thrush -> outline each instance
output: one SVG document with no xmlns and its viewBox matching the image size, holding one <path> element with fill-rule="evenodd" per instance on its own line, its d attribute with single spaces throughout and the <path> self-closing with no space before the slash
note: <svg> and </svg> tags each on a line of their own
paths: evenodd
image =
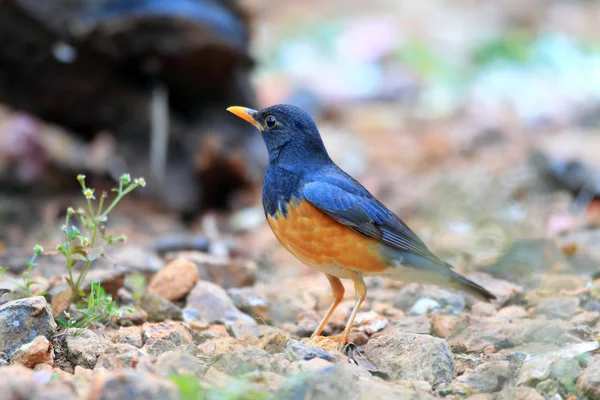
<svg viewBox="0 0 600 400">
<path fill-rule="evenodd" d="M 323 272 L 329 281 L 332 290 L 333 302 L 312 336 L 313 340 L 319 336 L 345 294 L 341 279 L 353 280 L 357 300 L 343 333 L 332 338 L 343 348 L 347 341 L 356 316 L 367 294 L 364 276 L 381 276 L 406 282 L 426 283 L 463 291 L 484 302 L 495 299 L 494 295 L 484 288 L 454 271 L 452 267 L 432 253 L 418 236 L 399 218 L 358 182 L 338 167 L 329 157 L 316 124 L 309 115 L 299 108 L 291 105 L 275 105 L 258 111 L 243 107 L 234 106 L 226 109 L 260 130 L 268 152 L 268 163 L 262 188 L 262 201 L 267 221 L 278 240 L 285 248 L 302 262 Z"/>
</svg>

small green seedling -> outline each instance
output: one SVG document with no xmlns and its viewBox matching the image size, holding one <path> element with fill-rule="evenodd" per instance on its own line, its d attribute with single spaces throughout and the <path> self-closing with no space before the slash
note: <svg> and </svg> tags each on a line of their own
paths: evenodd
<svg viewBox="0 0 600 400">
<path fill-rule="evenodd" d="M 36 262 L 36 258 L 43 252 L 43 248 L 39 245 L 34 245 L 34 253 L 30 259 L 24 261 L 27 267 L 27 269 L 23 272 L 21 276 L 21 280 L 15 280 L 10 278 L 6 276 L 6 272 L 8 269 L 8 267 L 0 267 L 0 274 L 4 280 L 13 284 L 18 288 L 26 292 L 29 297 L 34 295 L 31 290 L 31 286 L 38 282 L 31 280 L 32 271 L 33 267 L 37 266 Z M 39 293 L 39 295 L 43 295 L 43 293 Z"/>
<path fill-rule="evenodd" d="M 78 308 L 83 311 L 81 317 L 77 318 L 73 318 L 69 312 L 64 312 L 66 318 L 57 318 L 56 321 L 66 329 L 75 328 L 85 328 L 91 325 L 102 325 L 115 318 L 121 318 L 123 311 L 133 311 L 133 309 L 128 307 L 122 308 L 117 307 L 111 296 L 105 292 L 99 283 L 92 282 L 90 286 L 90 292 L 88 297 L 84 299 L 78 304 Z"/>
<path fill-rule="evenodd" d="M 119 242 L 124 243 L 127 238 L 123 235 L 116 237 L 106 232 L 106 224 L 108 215 L 120 201 L 123 197 L 139 187 L 146 187 L 146 181 L 143 177 L 132 179 L 128 173 L 120 176 L 118 188 L 111 189 L 116 195 L 112 202 L 105 208 L 105 202 L 108 197 L 106 192 L 102 193 L 96 205 L 95 189 L 86 186 L 85 175 L 78 175 L 77 179 L 82 188 L 82 192 L 87 202 L 87 210 L 68 208 L 63 228 L 65 242 L 57 246 L 57 250 L 66 257 L 67 280 L 72 290 L 73 295 L 72 302 L 78 297 L 83 296 L 82 285 L 89 270 L 91 263 L 100 257 L 105 257 L 105 247 Z M 74 265 L 78 262 L 84 263 L 81 271 L 77 277 L 74 274 Z M 81 230 L 76 225 L 72 224 L 72 218 L 79 218 Z"/>
</svg>

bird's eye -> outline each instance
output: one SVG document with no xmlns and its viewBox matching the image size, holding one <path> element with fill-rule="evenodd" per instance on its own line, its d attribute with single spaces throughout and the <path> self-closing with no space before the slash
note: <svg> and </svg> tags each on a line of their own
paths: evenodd
<svg viewBox="0 0 600 400">
<path fill-rule="evenodd" d="M 275 117 L 271 116 L 269 116 L 265 119 L 265 123 L 268 128 L 273 128 L 277 125 L 277 121 Z"/>
</svg>

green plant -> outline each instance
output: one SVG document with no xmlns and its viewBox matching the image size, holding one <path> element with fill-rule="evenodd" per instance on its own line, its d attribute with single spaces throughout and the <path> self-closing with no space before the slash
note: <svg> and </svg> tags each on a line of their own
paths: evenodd
<svg viewBox="0 0 600 400">
<path fill-rule="evenodd" d="M 226 387 L 222 388 L 205 389 L 200 384 L 197 378 L 192 375 L 171 375 L 170 378 L 178 387 L 181 393 L 181 400 L 269 400 L 274 398 L 268 393 L 258 389 L 248 382 L 243 380 L 233 379 Z"/>
<path fill-rule="evenodd" d="M 136 305 L 138 304 L 144 294 L 147 282 L 146 278 L 142 275 L 138 273 L 133 273 L 128 278 L 128 282 L 132 292 L 132 297 Z"/>
<path fill-rule="evenodd" d="M 100 257 L 105 256 L 105 246 L 126 241 L 126 237 L 122 235 L 117 237 L 107 233 L 105 225 L 109 214 L 124 196 L 141 186 L 145 187 L 146 181 L 142 177 L 132 180 L 129 174 L 125 174 L 120 177 L 118 187 L 111 190 L 117 194 L 108 207 L 104 208 L 108 194 L 103 191 L 95 207 L 95 189 L 87 187 L 85 180 L 85 175 L 78 175 L 77 179 L 82 188 L 82 192 L 87 202 L 87 210 L 68 208 L 63 227 L 65 242 L 57 246 L 57 250 L 66 257 L 67 280 L 72 290 L 73 301 L 79 296 L 83 296 L 82 285 L 89 270 L 91 263 Z M 83 266 L 78 276 L 74 277 L 74 266 L 76 262 L 82 262 Z M 78 217 L 80 223 L 81 231 L 70 219 Z"/>
<path fill-rule="evenodd" d="M 9 278 L 6 276 L 6 272 L 8 269 L 8 267 L 0 267 L 0 274 L 3 278 L 5 280 L 12 283 L 20 289 L 24 290 L 29 296 L 33 296 L 33 294 L 30 287 L 38 282 L 31 280 L 31 276 L 33 267 L 37 266 L 36 261 L 37 256 L 43 252 L 43 248 L 39 245 L 34 245 L 34 253 L 30 259 L 24 261 L 27 267 L 27 269 L 22 273 L 20 281 Z"/>
<path fill-rule="evenodd" d="M 110 295 L 106 293 L 99 283 L 92 282 L 90 286 L 90 291 L 89 295 L 81 301 L 78 307 L 82 312 L 80 317 L 72 317 L 69 312 L 64 312 L 66 318 L 57 318 L 57 322 L 67 329 L 72 328 L 85 328 L 91 325 L 99 325 L 113 318 L 118 318 L 122 315 L 123 311 L 134 311 L 130 308 L 118 308 Z"/>
</svg>

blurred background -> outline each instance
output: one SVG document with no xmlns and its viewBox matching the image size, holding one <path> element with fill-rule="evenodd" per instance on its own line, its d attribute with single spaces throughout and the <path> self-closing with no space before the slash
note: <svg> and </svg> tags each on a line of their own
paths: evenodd
<svg viewBox="0 0 600 400">
<path fill-rule="evenodd" d="M 600 2 L 583 0 L 423 1 L 330 1 L 93 0 L 1 0 L 0 7 L 0 252 L 4 264 L 15 263 L 34 243 L 53 244 L 67 206 L 82 203 L 76 175 L 83 172 L 96 190 L 108 189 L 123 172 L 145 177 L 149 185 L 118 206 L 112 227 L 128 234 L 131 242 L 141 246 L 194 247 L 220 254 L 247 254 L 297 266 L 291 256 L 280 250 L 265 224 L 260 201 L 260 187 L 267 157 L 260 136 L 247 124 L 228 114 L 224 108 L 233 104 L 259 108 L 277 103 L 295 103 L 315 117 L 333 159 L 408 222 L 430 247 L 465 271 L 496 263 L 505 252 L 523 241 L 535 249 L 549 245 L 571 250 L 569 262 L 589 274 L 595 273 L 600 246 L 592 247 L 600 219 L 600 77 Z M 538 250 L 526 264 L 547 263 Z"/>
</svg>

